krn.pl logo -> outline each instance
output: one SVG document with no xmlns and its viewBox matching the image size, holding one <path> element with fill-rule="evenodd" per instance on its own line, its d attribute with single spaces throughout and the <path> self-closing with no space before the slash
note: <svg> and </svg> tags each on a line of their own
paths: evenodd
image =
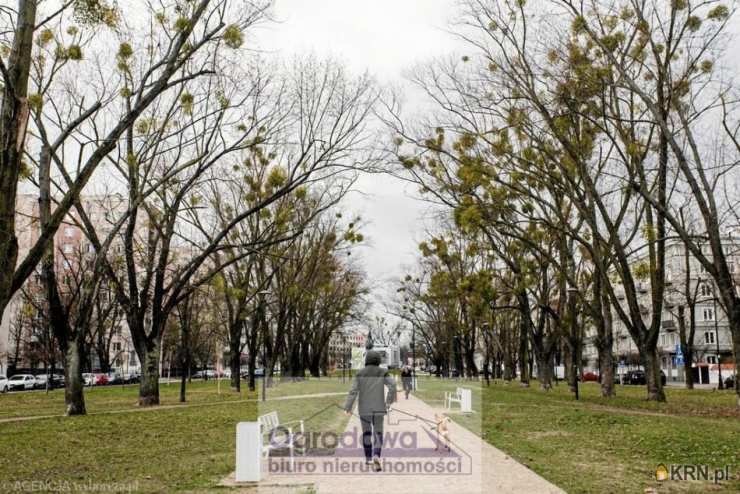
<svg viewBox="0 0 740 494">
<path fill-rule="evenodd" d="M 670 479 L 669 478 L 669 472 L 667 468 L 664 464 L 659 464 L 656 469 L 656 474 L 655 472 L 656 480 L 660 482 Z"/>
</svg>

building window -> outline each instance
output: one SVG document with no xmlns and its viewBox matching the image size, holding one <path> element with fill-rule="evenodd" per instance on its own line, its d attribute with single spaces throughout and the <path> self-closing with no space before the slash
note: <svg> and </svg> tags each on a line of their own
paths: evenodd
<svg viewBox="0 0 740 494">
<path fill-rule="evenodd" d="M 717 357 L 713 355 L 709 356 L 706 356 L 706 362 L 710 364 L 716 364 L 717 362 Z"/>
<path fill-rule="evenodd" d="M 712 295 L 712 291 L 709 285 L 707 284 L 702 284 L 700 287 L 700 293 L 702 297 L 711 297 Z"/>
<path fill-rule="evenodd" d="M 65 259 L 64 261 L 63 259 L 63 267 L 65 270 L 69 270 L 71 269 L 71 265 L 69 261 Z"/>
<path fill-rule="evenodd" d="M 113 350 L 116 352 L 120 352 L 121 350 L 121 343 L 119 342 L 114 342 L 113 345 Z"/>
<path fill-rule="evenodd" d="M 706 321 L 714 321 L 715 314 L 714 313 L 714 309 L 712 308 L 704 308 L 703 311 L 703 320 Z"/>
<path fill-rule="evenodd" d="M 66 254 L 71 254 L 73 250 L 73 246 L 70 244 L 64 244 L 63 247 L 63 252 Z"/>
<path fill-rule="evenodd" d="M 704 338 L 705 344 L 710 344 L 715 343 L 715 333 L 713 332 L 705 332 L 704 334 Z"/>
<path fill-rule="evenodd" d="M 71 227 L 65 227 L 64 230 L 64 236 L 69 238 L 72 237 L 73 237 L 74 231 L 75 230 Z"/>
</svg>

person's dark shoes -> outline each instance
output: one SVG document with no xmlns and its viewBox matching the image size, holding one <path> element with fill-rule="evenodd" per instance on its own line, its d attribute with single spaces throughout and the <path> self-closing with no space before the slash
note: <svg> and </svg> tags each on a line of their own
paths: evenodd
<svg viewBox="0 0 740 494">
<path fill-rule="evenodd" d="M 382 470 L 381 464 L 379 458 L 377 458 L 377 457 L 373 459 L 374 471 L 377 472 L 381 472 Z"/>
</svg>

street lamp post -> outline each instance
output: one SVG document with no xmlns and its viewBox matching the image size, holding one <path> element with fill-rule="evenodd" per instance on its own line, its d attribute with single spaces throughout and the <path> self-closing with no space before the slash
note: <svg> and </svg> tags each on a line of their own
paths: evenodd
<svg viewBox="0 0 740 494">
<path fill-rule="evenodd" d="M 416 374 L 415 367 L 416 369 L 415 342 L 415 326 L 412 322 L 412 389 L 416 392 Z"/>
<path fill-rule="evenodd" d="M 342 344 L 341 350 L 342 358 L 342 382 L 344 385 L 345 381 L 345 377 L 346 357 L 347 353 L 346 350 L 347 346 L 346 341 L 346 337 L 344 333 L 342 332 L 341 334 L 340 332 Z"/>
<path fill-rule="evenodd" d="M 262 384 L 262 402 L 266 401 L 266 380 L 267 376 L 266 357 L 266 341 L 267 329 L 265 309 L 265 296 L 271 293 L 267 290 L 258 291 L 259 301 L 259 309 L 261 322 L 263 327 L 262 350 L 262 365 L 263 369 Z"/>
<path fill-rule="evenodd" d="M 489 368 L 491 358 L 490 345 L 486 343 L 486 354 L 484 362 L 484 366 L 483 370 L 484 374 L 484 379 L 488 387 L 490 385 Z M 482 324 L 482 330 L 484 333 L 484 341 L 486 341 L 486 336 L 490 327 L 489 323 L 485 320 Z"/>
<path fill-rule="evenodd" d="M 717 357 L 718 373 L 718 389 L 723 391 L 724 387 L 721 369 L 721 360 L 719 340 L 718 322 L 717 303 L 717 299 L 716 294 L 713 286 L 713 314 L 715 330 L 715 340 Z"/>
<path fill-rule="evenodd" d="M 460 350 L 461 352 L 460 343 L 460 335 L 453 335 L 453 355 L 456 372 L 457 370 L 457 375 L 456 379 L 460 379 L 462 372 L 461 365 L 461 357 Z"/>
<path fill-rule="evenodd" d="M 576 308 L 576 295 L 578 291 L 575 287 L 569 287 L 567 290 L 569 295 L 569 299 L 571 322 L 571 354 L 573 369 L 575 375 L 574 384 L 575 399 L 579 401 L 579 370 L 578 361 L 579 357 L 578 352 L 578 338 L 577 331 Z"/>
<path fill-rule="evenodd" d="M 715 334 L 715 344 L 716 348 L 718 371 L 718 389 L 720 390 L 724 389 L 724 385 L 722 377 L 721 368 L 721 360 L 719 340 L 718 320 L 717 303 L 717 299 L 716 292 L 713 280 L 707 280 L 712 282 L 711 290 L 713 306 L 713 315 Z M 698 278 L 698 283 L 703 283 L 704 280 L 702 278 Z"/>
</svg>

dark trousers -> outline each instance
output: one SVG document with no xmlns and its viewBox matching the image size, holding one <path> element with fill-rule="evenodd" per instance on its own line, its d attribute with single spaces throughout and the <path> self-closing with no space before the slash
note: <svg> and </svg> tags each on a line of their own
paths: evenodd
<svg viewBox="0 0 740 494">
<path fill-rule="evenodd" d="M 411 380 L 409 380 L 403 382 L 403 389 L 405 393 L 405 398 L 408 399 L 409 394 L 412 390 L 412 384 Z"/>
<path fill-rule="evenodd" d="M 365 456 L 368 461 L 374 456 L 380 457 L 383 439 L 383 434 L 384 414 L 377 413 L 369 415 L 361 415 L 360 418 L 363 434 L 362 432 L 363 445 Z"/>
</svg>

